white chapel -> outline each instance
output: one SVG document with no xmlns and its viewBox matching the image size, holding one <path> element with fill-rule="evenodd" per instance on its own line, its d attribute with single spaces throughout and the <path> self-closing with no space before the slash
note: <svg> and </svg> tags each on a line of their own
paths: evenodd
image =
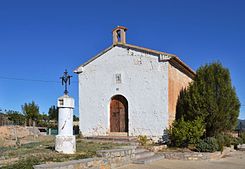
<svg viewBox="0 0 245 169">
<path fill-rule="evenodd" d="M 93 57 L 89 60 L 78 67 L 74 72 L 78 74 L 79 84 L 79 97 L 80 131 L 85 136 L 107 136 L 111 135 L 132 136 L 144 135 L 157 138 L 162 137 L 164 130 L 169 127 L 175 118 L 176 106 L 177 101 L 180 91 L 187 86 L 195 76 L 195 72 L 175 55 L 129 44 L 126 41 L 126 35 L 127 27 L 119 26 L 112 30 L 113 44 Z"/>
</svg>

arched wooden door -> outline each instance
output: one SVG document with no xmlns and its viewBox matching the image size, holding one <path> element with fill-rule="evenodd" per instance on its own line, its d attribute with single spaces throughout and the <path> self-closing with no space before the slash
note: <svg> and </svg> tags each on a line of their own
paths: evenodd
<svg viewBox="0 0 245 169">
<path fill-rule="evenodd" d="M 120 95 L 115 95 L 117 96 L 112 97 L 110 104 L 110 132 L 128 132 L 128 103 L 125 97 L 124 97 Z"/>
</svg>

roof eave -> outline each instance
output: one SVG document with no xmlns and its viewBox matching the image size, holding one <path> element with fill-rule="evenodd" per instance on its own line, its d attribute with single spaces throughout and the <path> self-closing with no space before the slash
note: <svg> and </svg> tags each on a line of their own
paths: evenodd
<svg viewBox="0 0 245 169">
<path fill-rule="evenodd" d="M 134 45 L 128 44 L 118 43 L 114 45 L 116 46 L 130 48 L 136 50 L 145 52 L 156 55 L 166 55 L 170 57 L 171 55 L 171 57 L 176 56 L 176 55 L 164 52 L 159 51 L 146 48 Z"/>
<path fill-rule="evenodd" d="M 126 47 L 130 48 L 146 52 L 152 54 L 158 55 L 159 57 L 159 61 L 165 62 L 167 61 L 172 62 L 176 62 L 174 63 L 181 65 L 179 66 L 183 68 L 187 75 L 192 78 L 193 80 L 196 75 L 196 72 L 193 70 L 186 64 L 182 61 L 174 54 L 172 54 L 164 52 L 159 51 L 146 48 L 133 45 L 129 44 L 122 44 L 120 43 L 115 46 L 118 46 Z"/>
<path fill-rule="evenodd" d="M 156 55 L 159 57 L 159 61 L 168 61 L 172 63 L 180 65 L 193 80 L 196 75 L 195 71 L 194 71 L 187 65 L 176 56 L 177 55 L 167 53 L 142 47 L 137 46 L 129 44 L 119 43 L 118 43 L 110 46 L 93 57 L 83 64 L 82 64 L 74 70 L 74 73 L 78 74 L 83 72 L 84 67 L 88 64 L 96 59 L 111 49 L 115 46 L 117 46 L 125 48 L 129 48 L 135 50 L 146 52 L 151 54 Z"/>
<path fill-rule="evenodd" d="M 193 70 L 181 60 L 176 56 L 177 57 L 172 57 L 169 61 L 169 62 L 174 63 L 175 63 L 179 64 L 182 68 L 186 70 L 188 75 L 189 75 L 193 80 L 196 75 L 196 72 Z"/>
<path fill-rule="evenodd" d="M 84 66 L 85 66 L 99 57 L 108 51 L 115 46 L 113 45 L 110 46 L 102 51 L 98 54 L 94 56 L 86 62 L 77 67 L 73 72 L 77 74 L 84 72 L 83 71 Z"/>
</svg>

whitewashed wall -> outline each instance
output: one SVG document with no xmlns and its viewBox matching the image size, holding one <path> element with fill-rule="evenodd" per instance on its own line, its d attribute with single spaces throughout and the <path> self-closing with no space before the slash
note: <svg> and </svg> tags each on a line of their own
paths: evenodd
<svg viewBox="0 0 245 169">
<path fill-rule="evenodd" d="M 107 135 L 110 131 L 109 106 L 111 97 L 118 94 L 123 95 L 128 101 L 129 135 L 132 136 L 142 135 L 153 136 L 160 136 L 163 134 L 163 130 L 167 128 L 168 122 L 168 62 L 158 62 L 158 57 L 156 56 L 116 46 L 98 58 L 91 62 L 83 68 L 83 72 L 79 74 L 79 100 L 80 122 L 80 130 L 84 136 L 101 135 Z M 122 84 L 116 84 L 115 74 L 117 74 L 120 73 L 122 78 Z"/>
</svg>

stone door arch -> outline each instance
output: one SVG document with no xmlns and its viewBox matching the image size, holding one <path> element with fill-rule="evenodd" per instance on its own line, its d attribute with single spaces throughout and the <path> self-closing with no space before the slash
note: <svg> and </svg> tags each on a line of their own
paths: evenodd
<svg viewBox="0 0 245 169">
<path fill-rule="evenodd" d="M 110 103 L 110 132 L 128 132 L 128 102 L 126 98 L 124 96 L 120 95 L 116 95 L 112 97 Z"/>
</svg>

